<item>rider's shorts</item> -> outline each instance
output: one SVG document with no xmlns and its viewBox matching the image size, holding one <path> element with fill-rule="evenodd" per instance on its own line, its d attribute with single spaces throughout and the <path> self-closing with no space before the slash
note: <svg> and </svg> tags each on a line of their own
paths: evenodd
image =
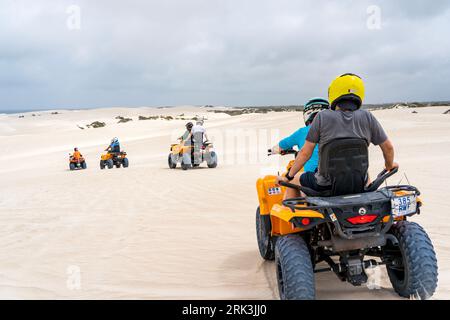
<svg viewBox="0 0 450 320">
<path fill-rule="evenodd" d="M 304 172 L 300 177 L 300 183 L 301 185 L 319 192 L 321 191 L 330 190 L 332 186 L 324 186 L 317 184 L 317 181 L 314 172 Z"/>
</svg>

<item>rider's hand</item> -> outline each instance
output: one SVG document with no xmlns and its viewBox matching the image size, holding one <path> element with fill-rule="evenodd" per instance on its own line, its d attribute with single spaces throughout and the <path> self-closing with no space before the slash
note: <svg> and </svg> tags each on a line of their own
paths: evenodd
<svg viewBox="0 0 450 320">
<path fill-rule="evenodd" d="M 385 168 L 388 172 L 392 171 L 394 169 L 399 167 L 399 164 L 395 162 L 393 162 L 391 166 L 386 165 Z"/>
<path fill-rule="evenodd" d="M 284 176 L 277 176 L 276 181 L 276 182 L 278 186 L 280 182 L 290 183 L 289 182 L 289 180 Z"/>
<path fill-rule="evenodd" d="M 281 151 L 281 147 L 280 149 L 279 145 L 276 145 L 272 147 L 271 150 L 271 154 L 279 154 Z"/>
</svg>

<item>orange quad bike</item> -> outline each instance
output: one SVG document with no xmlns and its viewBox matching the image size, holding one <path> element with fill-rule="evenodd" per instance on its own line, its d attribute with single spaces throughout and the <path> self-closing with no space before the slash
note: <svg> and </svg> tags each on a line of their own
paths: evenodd
<svg viewBox="0 0 450 320">
<path fill-rule="evenodd" d="M 86 161 L 85 161 L 84 157 L 75 157 L 71 154 L 69 154 L 69 167 L 71 171 L 76 170 L 82 169 L 86 169 L 87 167 Z"/>
<path fill-rule="evenodd" d="M 126 169 L 129 165 L 129 161 L 127 157 L 127 153 L 125 151 L 121 151 L 119 152 L 109 152 L 102 155 L 101 156 L 100 165 L 100 169 L 103 169 L 102 170 L 106 168 L 111 169 L 115 166 L 118 168 L 122 167 Z"/>
<path fill-rule="evenodd" d="M 275 261 L 279 295 L 281 299 L 315 299 L 315 273 L 333 271 L 340 280 L 359 286 L 366 283 L 368 279 L 365 269 L 384 265 L 394 290 L 402 297 L 426 299 L 431 297 L 436 290 L 438 272 L 436 256 L 432 243 L 424 229 L 418 223 L 408 221 L 414 214 L 420 214 L 422 203 L 419 190 L 412 185 L 399 185 L 380 187 L 386 179 L 396 173 L 398 168 L 388 172 L 383 170 L 372 183 L 367 185 L 368 159 L 368 148 L 365 140 L 355 139 L 338 139 L 322 147 L 319 171 L 331 179 L 331 190 L 320 192 L 294 184 L 281 182 L 277 186 L 275 174 L 258 179 L 256 186 L 258 195 L 259 205 L 256 211 L 256 231 L 259 250 L 263 259 Z M 301 191 L 304 196 L 283 200 L 286 188 L 293 188 Z M 292 149 L 285 154 L 295 153 Z"/>
<path fill-rule="evenodd" d="M 190 145 L 181 141 L 178 143 L 172 144 L 170 148 L 170 152 L 168 156 L 168 162 L 169 168 L 174 169 L 176 168 L 178 161 L 180 164 L 182 169 L 186 170 L 192 167 L 199 167 L 202 162 L 206 162 L 209 169 L 210 168 L 216 168 L 218 163 L 217 155 L 211 142 L 206 141 L 199 145 L 198 147 L 194 145 Z"/>
</svg>

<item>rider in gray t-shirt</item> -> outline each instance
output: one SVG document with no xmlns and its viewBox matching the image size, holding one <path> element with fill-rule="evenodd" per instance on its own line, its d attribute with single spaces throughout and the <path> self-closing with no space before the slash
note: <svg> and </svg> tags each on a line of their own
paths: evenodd
<svg viewBox="0 0 450 320">
<path fill-rule="evenodd" d="M 341 138 L 358 138 L 365 139 L 368 144 L 380 145 L 388 139 L 386 134 L 381 126 L 374 116 L 368 111 L 359 109 L 354 111 L 345 111 L 340 109 L 335 111 L 330 110 L 326 110 L 318 114 L 312 124 L 306 140 L 310 142 L 319 144 L 319 160 L 323 146 L 333 140 Z M 323 186 L 330 185 L 329 179 L 317 172 L 315 176 L 318 184 Z"/>
<path fill-rule="evenodd" d="M 399 166 L 394 161 L 394 148 L 380 124 L 370 112 L 365 110 L 360 110 L 364 96 L 364 84 L 361 78 L 353 74 L 343 74 L 335 79 L 331 84 L 329 88 L 329 100 L 332 110 L 326 110 L 318 114 L 312 124 L 305 143 L 299 152 L 293 165 L 286 176 L 279 176 L 277 180 L 305 186 L 318 191 L 330 189 L 330 182 L 328 178 L 323 176 L 318 172 L 314 173 L 310 172 L 306 172 L 300 175 L 300 171 L 311 156 L 314 149 L 317 143 L 319 144 L 319 163 L 323 146 L 333 140 L 341 138 L 361 138 L 366 140 L 368 144 L 372 143 L 381 147 L 385 161 L 385 167 L 388 172 Z M 290 198 L 298 196 L 298 192 L 291 188 L 286 188 L 285 198 Z"/>
</svg>

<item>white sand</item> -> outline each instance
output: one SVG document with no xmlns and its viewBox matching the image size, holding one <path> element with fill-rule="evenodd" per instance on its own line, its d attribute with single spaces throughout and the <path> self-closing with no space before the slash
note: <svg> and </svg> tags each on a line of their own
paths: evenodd
<svg viewBox="0 0 450 320">
<path fill-rule="evenodd" d="M 255 180 L 265 172 L 273 172 L 275 163 L 268 163 L 264 152 L 272 143 L 268 137 L 272 134 L 283 136 L 295 130 L 302 122 L 300 113 L 255 114 L 232 117 L 222 114 L 206 113 L 206 108 L 179 107 L 171 109 L 110 109 L 62 112 L 56 116 L 46 112 L 36 112 L 36 116 L 0 115 L 0 170 L 2 189 L 0 196 L 0 298 L 59 298 L 220 299 L 271 299 L 278 298 L 273 263 L 263 261 L 259 256 L 255 239 L 254 216 L 257 203 Z M 421 215 L 411 219 L 423 225 L 430 235 L 437 251 L 439 266 L 439 284 L 435 299 L 450 299 L 450 214 L 447 203 L 450 199 L 450 115 L 441 114 L 449 107 L 415 109 L 419 114 L 413 114 L 411 109 L 386 110 L 374 112 L 394 142 L 402 173 L 406 171 L 409 181 L 422 191 L 425 204 Z M 167 169 L 168 147 L 176 136 L 182 134 L 185 121 L 137 120 L 137 116 L 154 114 L 177 115 L 181 113 L 191 116 L 204 113 L 209 119 L 205 124 L 214 138 L 220 159 L 218 168 L 185 171 Z M 341 282 L 332 273 L 318 274 L 316 278 L 318 299 L 397 299 L 381 268 L 381 290 L 371 290 Z M 99 155 L 113 136 L 119 136 L 123 148 L 129 153 L 130 165 L 128 169 L 99 170 Z M 75 172 L 68 171 L 67 154 L 77 145 L 88 160 L 88 170 Z M 371 148 L 371 174 L 376 174 L 383 166 L 380 150 Z M 253 142 L 249 145 L 230 142 L 240 128 Z M 108 122 L 105 128 L 82 130 L 76 127 L 96 120 Z M 118 115 L 133 117 L 134 121 L 116 125 Z M 402 178 L 400 173 L 390 181 L 395 184 Z M 78 288 L 77 270 L 82 271 Z"/>
</svg>

